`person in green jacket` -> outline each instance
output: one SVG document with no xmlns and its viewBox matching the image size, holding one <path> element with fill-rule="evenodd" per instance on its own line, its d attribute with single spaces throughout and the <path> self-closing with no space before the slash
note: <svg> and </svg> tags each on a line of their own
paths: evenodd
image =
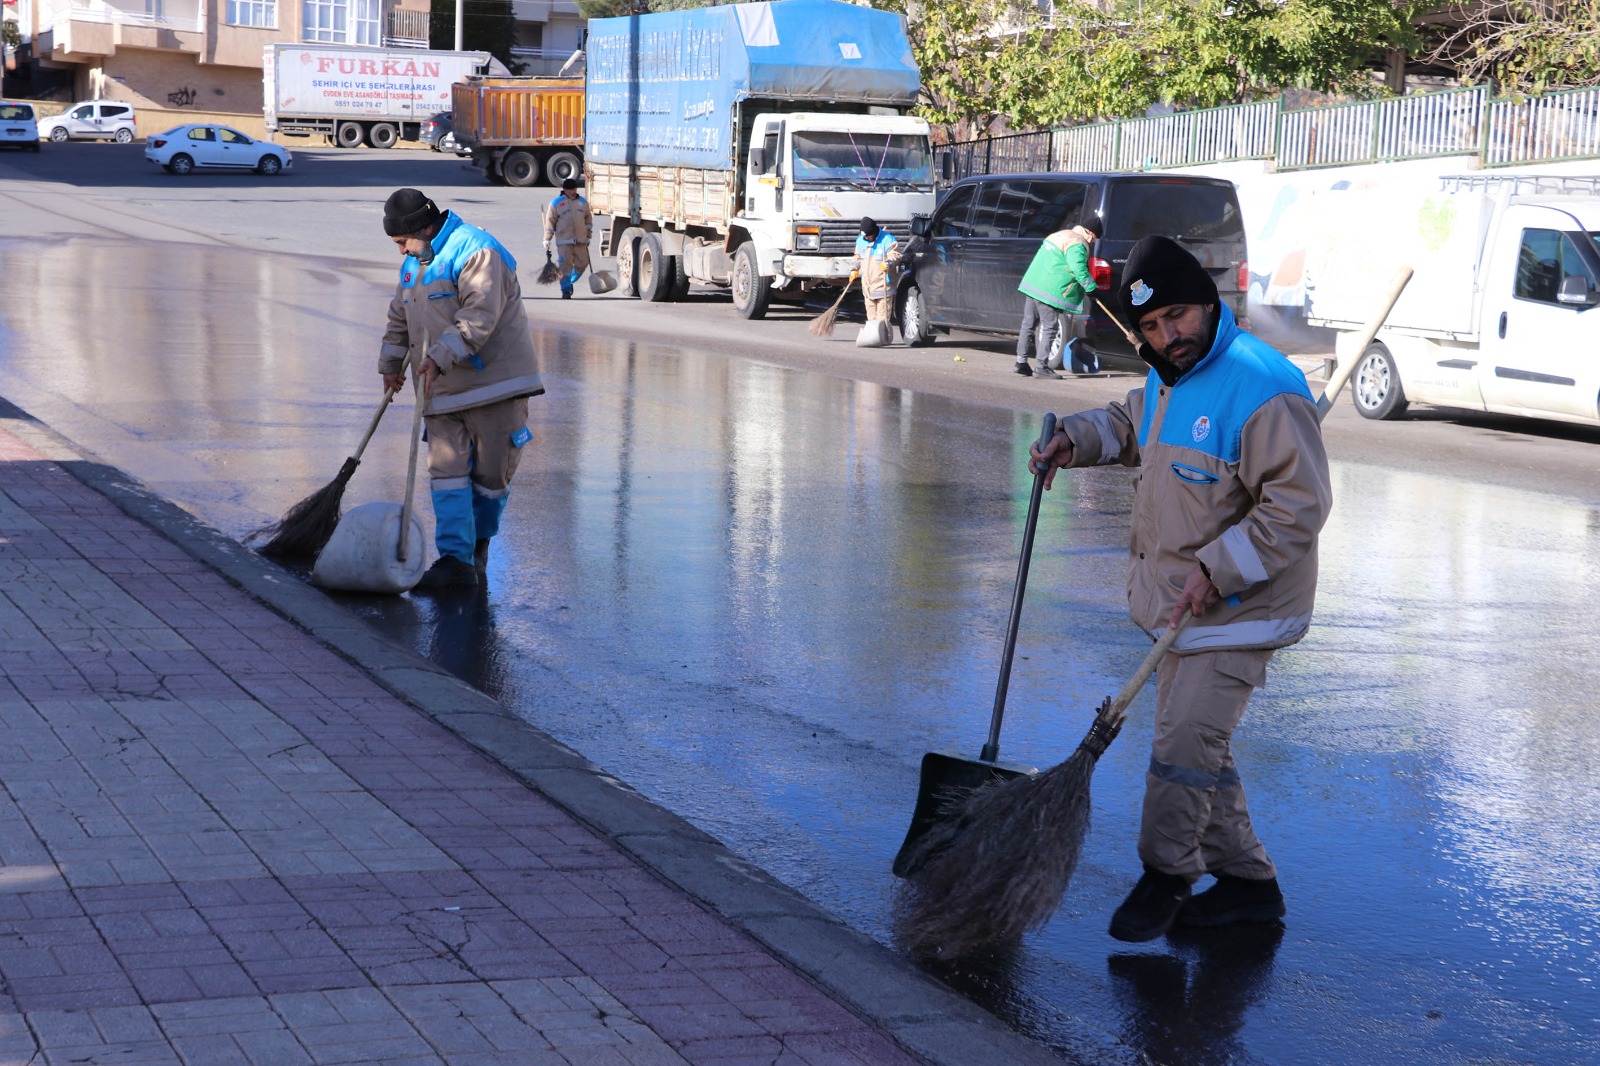
<svg viewBox="0 0 1600 1066">
<path fill-rule="evenodd" d="M 1063 323 L 1063 314 L 1083 314 L 1085 294 L 1095 291 L 1096 285 L 1088 269 L 1089 250 L 1103 233 L 1103 223 L 1092 214 L 1071 228 L 1052 233 L 1043 240 L 1018 288 L 1025 300 L 1018 341 L 1015 373 L 1025 376 L 1060 377 L 1048 364 L 1048 358 Z M 1029 367 L 1029 359 L 1033 355 L 1036 328 L 1039 335 L 1038 370 Z M 1085 364 L 1085 371 L 1093 374 L 1099 367 Z"/>
</svg>

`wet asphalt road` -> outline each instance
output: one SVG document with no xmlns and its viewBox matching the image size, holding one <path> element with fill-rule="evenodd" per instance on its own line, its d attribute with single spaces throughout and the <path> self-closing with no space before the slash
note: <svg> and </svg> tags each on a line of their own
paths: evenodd
<svg viewBox="0 0 1600 1066">
<path fill-rule="evenodd" d="M 1570 1063 L 1600 1059 L 1600 805 L 1600 738 L 1593 703 L 1600 498 L 1591 475 L 1596 435 L 1495 435 L 1478 460 L 1493 465 L 1529 448 L 1554 449 L 1591 479 L 1518 488 L 1511 477 L 1434 474 L 1401 449 L 1386 461 L 1335 455 L 1336 514 L 1324 537 L 1318 623 L 1305 643 L 1281 653 L 1235 742 L 1258 829 L 1278 862 L 1291 912 L 1285 929 L 1128 947 L 1105 936 L 1106 919 L 1138 871 L 1132 848 L 1149 737 L 1147 692 L 1095 774 L 1095 821 L 1082 866 L 1059 917 L 1012 958 L 945 976 L 1071 1061 L 1094 1063 Z M 986 729 L 1027 495 L 1025 445 L 1038 432 L 1033 410 L 829 376 L 710 349 L 540 331 L 547 385 L 485 594 L 445 602 L 347 597 L 351 609 L 450 668 L 861 928 L 885 936 L 890 860 L 904 830 L 924 749 L 976 753 Z M 153 225 L 146 234 L 0 244 L 0 393 L 237 537 L 333 476 L 377 399 L 370 359 L 385 298 L 383 250 L 342 260 L 189 241 L 177 248 Z M 1004 756 L 1046 765 L 1064 757 L 1146 647 L 1120 608 L 1130 478 L 1118 470 L 1064 475 L 1045 503 L 1003 741 Z M 406 407 L 383 424 L 347 500 L 398 499 L 403 491 Z M 333 211 L 330 191 L 307 211 Z"/>
</svg>

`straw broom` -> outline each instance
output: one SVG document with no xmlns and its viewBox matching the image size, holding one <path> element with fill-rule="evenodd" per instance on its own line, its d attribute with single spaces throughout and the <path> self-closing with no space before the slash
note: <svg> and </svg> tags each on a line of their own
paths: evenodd
<svg viewBox="0 0 1600 1066">
<path fill-rule="evenodd" d="M 395 393 L 387 390 L 354 454 L 347 458 L 336 477 L 329 483 L 292 506 L 278 522 L 259 529 L 251 536 L 271 538 L 259 549 L 261 554 L 282 560 L 314 559 L 328 542 L 341 517 L 343 494 Z M 403 376 L 410 364 L 409 353 L 400 371 Z"/>
<path fill-rule="evenodd" d="M 919 958 L 955 959 L 1013 944 L 1049 920 L 1059 906 L 1076 868 L 1089 825 L 1091 780 L 1095 764 L 1121 729 L 1126 709 L 1191 617 L 1187 612 L 1162 636 L 1119 695 L 1103 702 L 1087 734 L 1068 760 L 1041 774 L 993 782 L 963 796 L 954 796 L 946 818 L 928 832 L 905 864 L 918 872 L 914 880 L 903 882 L 895 898 L 894 935 L 902 949 Z M 1375 337 L 1412 276 L 1411 268 L 1402 266 L 1393 279 L 1380 309 L 1366 326 L 1349 359 L 1340 359 L 1317 403 L 1318 420 L 1325 417 L 1363 353 Z"/>
<path fill-rule="evenodd" d="M 856 279 L 857 275 L 854 271 L 831 307 L 818 316 L 809 324 L 808 329 L 812 336 L 827 337 L 832 335 L 841 303 Z"/>
<path fill-rule="evenodd" d="M 546 262 L 538 274 L 536 280 L 538 284 L 547 285 L 555 283 L 559 278 L 560 272 L 550 253 L 546 252 Z"/>
</svg>

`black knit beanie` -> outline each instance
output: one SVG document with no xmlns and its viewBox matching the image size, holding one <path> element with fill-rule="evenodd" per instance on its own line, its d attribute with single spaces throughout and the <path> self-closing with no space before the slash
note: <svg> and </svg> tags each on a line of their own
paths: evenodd
<svg viewBox="0 0 1600 1066">
<path fill-rule="evenodd" d="M 862 217 L 860 225 L 861 233 L 869 240 L 874 240 L 878 235 L 880 228 L 874 219 L 870 217 Z"/>
<path fill-rule="evenodd" d="M 420 191 L 412 188 L 402 188 L 390 195 L 384 206 L 384 232 L 391 237 L 421 233 L 443 219 L 443 214 L 432 200 Z"/>
<path fill-rule="evenodd" d="M 1194 256 L 1171 239 L 1159 235 L 1141 239 L 1131 250 L 1123 270 L 1119 298 L 1127 318 L 1136 327 L 1142 317 L 1157 309 L 1176 304 L 1218 304 L 1219 295 L 1215 282 Z"/>
</svg>

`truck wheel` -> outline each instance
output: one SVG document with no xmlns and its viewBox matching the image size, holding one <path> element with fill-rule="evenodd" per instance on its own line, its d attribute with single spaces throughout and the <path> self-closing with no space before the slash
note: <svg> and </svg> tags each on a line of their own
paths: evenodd
<svg viewBox="0 0 1600 1066">
<path fill-rule="evenodd" d="M 910 347 L 922 347 L 931 345 L 934 340 L 934 333 L 929 323 L 925 301 L 918 286 L 914 284 L 908 284 L 901 293 L 900 314 L 901 331 L 906 343 Z"/>
<path fill-rule="evenodd" d="M 732 270 L 731 287 L 735 308 L 742 317 L 752 320 L 764 318 L 770 304 L 770 290 L 769 279 L 761 273 L 753 243 L 747 242 L 738 248 Z"/>
<path fill-rule="evenodd" d="M 544 167 L 547 180 L 553 186 L 559 187 L 564 181 L 570 179 L 582 181 L 582 164 L 578 156 L 569 152 L 557 152 L 548 157 Z"/>
<path fill-rule="evenodd" d="M 675 280 L 676 268 L 671 257 L 664 254 L 659 236 L 655 233 L 645 233 L 639 242 L 636 257 L 637 280 L 640 298 L 650 302 L 666 302 L 670 300 Z"/>
<path fill-rule="evenodd" d="M 540 168 L 537 158 L 530 152 L 518 150 L 507 154 L 501 165 L 501 169 L 507 183 L 516 187 L 530 187 L 538 181 Z"/>
<path fill-rule="evenodd" d="M 1352 398 L 1359 413 L 1369 419 L 1393 420 L 1402 417 L 1408 406 L 1399 375 L 1391 355 L 1382 343 L 1374 343 L 1363 354 L 1353 373 Z"/>
<path fill-rule="evenodd" d="M 684 302 L 689 295 L 691 280 L 686 270 L 683 257 L 679 256 L 670 257 L 673 267 L 673 282 L 670 297 L 671 302 Z"/>
<path fill-rule="evenodd" d="M 348 148 L 355 148 L 361 145 L 365 137 L 365 133 L 360 123 L 350 122 L 343 122 L 338 125 L 335 132 L 335 141 L 339 147 Z"/>
<path fill-rule="evenodd" d="M 376 149 L 392 149 L 398 140 L 398 132 L 393 124 L 385 123 L 375 123 L 367 131 L 367 144 Z"/>
<path fill-rule="evenodd" d="M 638 267 L 638 249 L 644 232 L 636 227 L 629 227 L 621 234 L 616 251 L 620 290 L 624 296 L 635 297 L 640 295 Z"/>
</svg>

